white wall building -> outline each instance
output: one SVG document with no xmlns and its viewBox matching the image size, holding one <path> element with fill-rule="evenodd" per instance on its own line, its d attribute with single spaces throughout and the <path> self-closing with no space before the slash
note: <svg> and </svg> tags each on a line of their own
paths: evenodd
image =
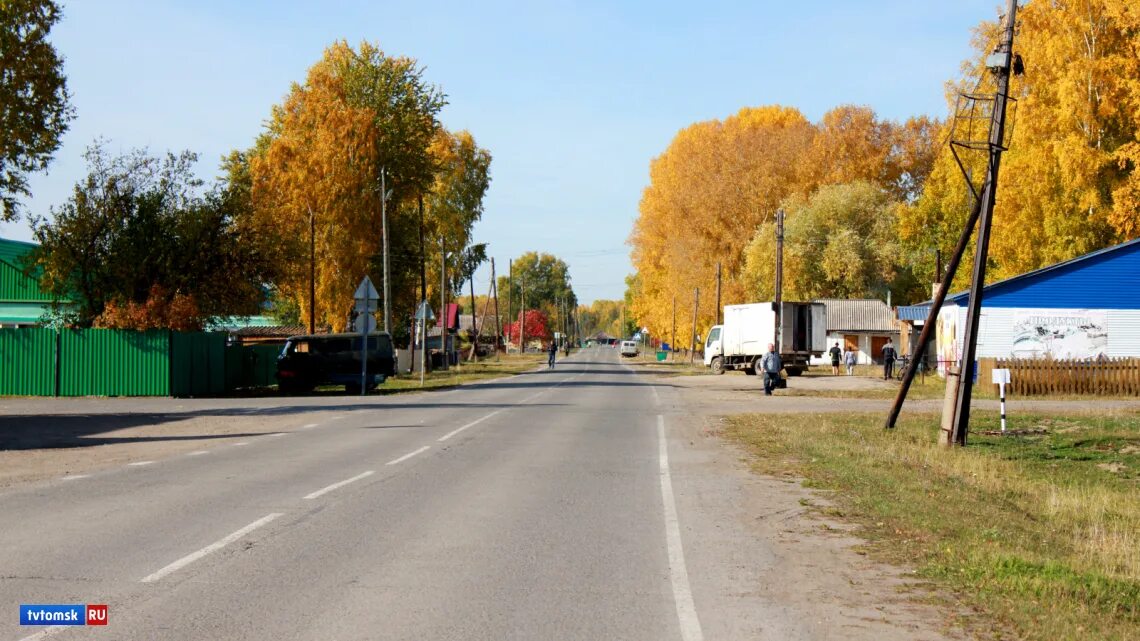
<svg viewBox="0 0 1140 641">
<path fill-rule="evenodd" d="M 989 285 L 983 291 L 977 346 L 977 358 L 1054 358 L 1059 360 L 1140 357 L 1140 238 Z M 936 347 L 941 371 L 946 363 L 960 361 L 970 293 L 963 292 L 949 297 L 938 318 Z"/>
</svg>

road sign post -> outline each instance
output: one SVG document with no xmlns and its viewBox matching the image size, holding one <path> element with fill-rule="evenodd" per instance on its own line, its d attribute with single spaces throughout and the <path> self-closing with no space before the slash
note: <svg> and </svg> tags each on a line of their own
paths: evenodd
<svg viewBox="0 0 1140 641">
<path fill-rule="evenodd" d="M 1005 390 L 1007 385 L 1010 384 L 1010 369 L 994 369 L 992 372 L 992 379 L 993 383 L 999 386 L 1001 426 L 1001 430 L 1004 434 L 1006 430 L 1006 397 Z"/>
<path fill-rule="evenodd" d="M 360 283 L 354 294 L 355 308 L 358 313 L 356 322 L 357 328 L 361 333 L 362 338 L 361 349 L 361 359 L 362 363 L 360 388 L 362 397 L 367 391 L 367 371 L 368 337 L 375 326 L 375 319 L 373 314 L 376 310 L 376 305 L 379 298 L 379 294 L 367 274 Z"/>
</svg>

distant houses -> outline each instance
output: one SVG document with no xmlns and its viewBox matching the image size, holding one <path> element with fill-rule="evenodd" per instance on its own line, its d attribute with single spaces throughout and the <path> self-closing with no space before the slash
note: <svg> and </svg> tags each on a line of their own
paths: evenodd
<svg viewBox="0 0 1140 641">
<path fill-rule="evenodd" d="M 889 340 L 899 344 L 900 329 L 891 310 L 883 301 L 876 299 L 821 299 L 813 302 L 823 303 L 826 309 L 827 319 L 827 351 L 837 344 L 842 351 L 854 351 L 857 356 L 857 363 L 864 365 L 881 362 L 882 347 Z M 830 360 L 825 351 L 824 357 L 816 362 L 821 363 Z"/>
</svg>

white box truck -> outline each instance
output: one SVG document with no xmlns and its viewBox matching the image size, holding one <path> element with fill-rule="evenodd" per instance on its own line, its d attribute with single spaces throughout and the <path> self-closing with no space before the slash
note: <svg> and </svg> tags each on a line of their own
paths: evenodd
<svg viewBox="0 0 1140 641">
<path fill-rule="evenodd" d="M 768 343 L 776 343 L 777 325 L 776 303 L 770 302 L 724 306 L 724 324 L 713 326 L 705 340 L 704 362 L 716 375 L 730 369 L 739 369 L 750 375 L 756 375 L 760 360 L 766 351 Z M 826 350 L 826 307 L 821 303 L 783 302 L 782 307 L 783 329 L 779 349 L 785 371 L 790 376 L 797 376 L 807 369 L 812 356 L 820 357 Z"/>
</svg>

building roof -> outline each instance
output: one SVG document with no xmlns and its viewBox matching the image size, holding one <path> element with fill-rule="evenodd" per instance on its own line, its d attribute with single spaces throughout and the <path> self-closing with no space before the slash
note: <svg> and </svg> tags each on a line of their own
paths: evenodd
<svg viewBox="0 0 1140 641">
<path fill-rule="evenodd" d="M 883 301 L 876 299 L 821 299 L 813 302 L 824 303 L 827 314 L 827 328 L 828 332 L 837 331 L 860 331 L 891 332 L 899 331 L 890 309 Z"/>
<path fill-rule="evenodd" d="M 0 302 L 10 303 L 25 302 L 51 302 L 53 299 L 51 295 L 42 291 L 36 278 L 30 277 L 24 273 L 21 259 L 35 248 L 35 244 L 0 238 Z"/>
<path fill-rule="evenodd" d="M 1105 309 L 1140 309 L 1140 297 L 1134 293 L 1140 290 L 1140 238 L 1138 238 L 987 285 L 983 291 L 984 305 L 992 307 L 1027 307 Z M 962 305 L 969 304 L 969 291 L 963 291 L 947 296 L 947 302 Z"/>
<path fill-rule="evenodd" d="M 930 304 L 918 304 L 920 305 L 902 306 L 896 308 L 899 321 L 909 321 L 913 322 L 920 321 L 925 321 L 931 306 Z"/>
</svg>

